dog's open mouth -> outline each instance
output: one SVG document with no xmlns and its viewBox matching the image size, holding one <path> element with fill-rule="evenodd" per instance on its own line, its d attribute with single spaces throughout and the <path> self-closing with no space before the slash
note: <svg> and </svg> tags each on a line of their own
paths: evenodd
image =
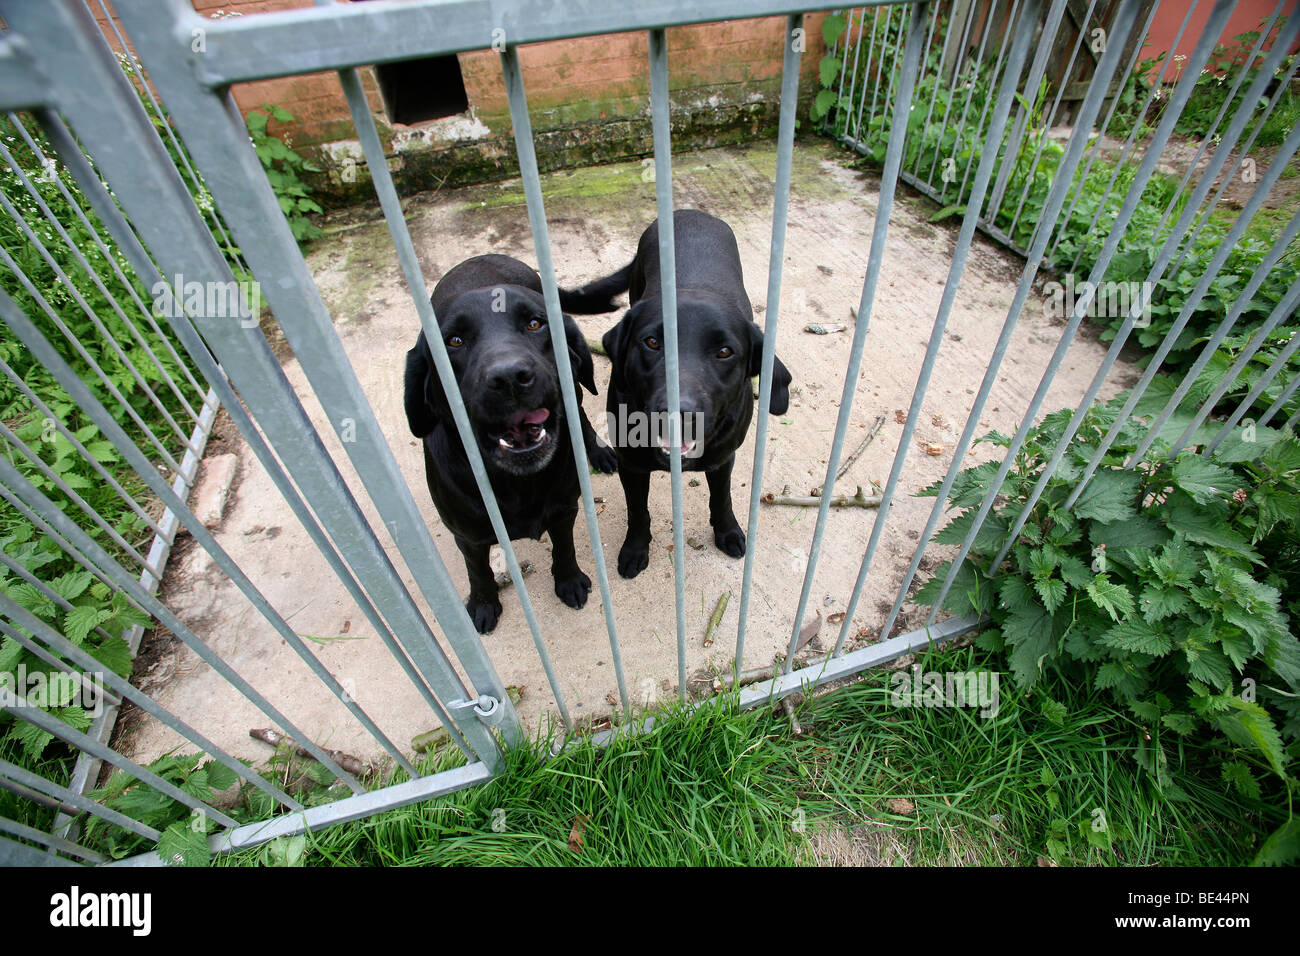
<svg viewBox="0 0 1300 956">
<path fill-rule="evenodd" d="M 681 452 L 683 457 L 694 457 L 698 452 L 699 442 L 692 439 L 684 439 L 681 443 Z M 671 445 L 668 437 L 660 436 L 658 439 L 658 446 L 665 456 L 671 456 Z"/>
<path fill-rule="evenodd" d="M 536 450 L 547 440 L 548 434 L 545 424 L 550 417 L 550 410 L 543 408 L 516 412 L 510 417 L 501 431 L 493 435 L 500 449 L 513 453 L 522 453 Z"/>
</svg>

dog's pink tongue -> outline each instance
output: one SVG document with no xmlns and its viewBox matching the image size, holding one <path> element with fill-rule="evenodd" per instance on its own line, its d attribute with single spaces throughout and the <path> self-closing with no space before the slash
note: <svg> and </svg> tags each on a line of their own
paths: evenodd
<svg viewBox="0 0 1300 956">
<path fill-rule="evenodd" d="M 510 427 L 519 427 L 525 425 L 539 425 L 545 422 L 549 417 L 549 411 L 544 408 L 529 411 L 516 413 L 511 419 L 509 423 Z"/>
</svg>

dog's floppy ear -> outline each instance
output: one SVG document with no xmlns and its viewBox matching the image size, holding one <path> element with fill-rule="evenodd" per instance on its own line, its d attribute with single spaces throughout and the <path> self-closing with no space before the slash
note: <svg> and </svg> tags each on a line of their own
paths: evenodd
<svg viewBox="0 0 1300 956">
<path fill-rule="evenodd" d="M 774 355 L 772 388 L 770 393 L 769 412 L 776 415 L 785 414 L 789 406 L 789 387 L 792 382 L 792 375 L 778 357 Z M 748 373 L 752 377 L 761 373 L 764 334 L 753 321 L 749 322 L 750 344 Z"/>
<path fill-rule="evenodd" d="M 618 378 L 621 365 L 621 360 L 633 331 L 644 307 L 644 299 L 633 305 L 624 315 L 622 319 L 602 336 L 602 345 L 614 368 L 614 376 Z"/>
<path fill-rule="evenodd" d="M 423 333 L 421 332 L 416 344 L 407 354 L 404 387 L 404 404 L 410 430 L 415 437 L 422 438 L 432 432 L 446 410 L 446 400 Z"/>
<path fill-rule="evenodd" d="M 566 313 L 563 317 L 570 360 L 576 381 L 594 395 L 598 394 L 594 379 L 594 364 L 590 349 L 582 332 L 574 319 Z"/>
</svg>

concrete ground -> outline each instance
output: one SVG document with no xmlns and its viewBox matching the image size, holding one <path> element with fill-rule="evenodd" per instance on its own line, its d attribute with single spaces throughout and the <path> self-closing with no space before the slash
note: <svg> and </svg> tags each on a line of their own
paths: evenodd
<svg viewBox="0 0 1300 956">
<path fill-rule="evenodd" d="M 795 376 L 789 413 L 772 421 L 765 490 L 805 494 L 822 482 L 834 427 L 877 206 L 877 178 L 849 167 L 849 155 L 824 143 L 800 142 L 796 148 L 777 352 Z M 436 722 L 226 421 L 213 448 L 240 452 L 238 475 L 217 537 L 297 632 L 315 638 L 318 655 L 397 745 L 409 753 L 411 739 Z M 1016 258 L 978 237 L 966 268 L 893 508 L 853 624 L 851 648 L 877 637 L 933 502 L 913 495 L 944 475 L 1023 268 Z M 402 408 L 403 357 L 418 333 L 417 319 L 377 206 L 337 216 L 307 257 L 343 342 L 460 593 L 468 593 L 464 563 L 428 498 L 419 446 L 408 432 Z M 879 414 L 885 427 L 839 484 L 847 492 L 888 476 L 955 246 L 957 219 L 931 226 L 932 204 L 905 191 L 897 197 L 846 449 L 853 448 Z M 191 541 L 173 558 L 164 597 L 181 617 L 318 743 L 368 758 L 380 755 L 377 746 Z M 615 564 L 625 528 L 625 508 L 617 476 L 592 477 L 629 689 L 638 704 L 677 696 L 669 477 L 661 473 L 651 483 L 654 541 L 649 568 L 631 582 L 618 577 Z M 654 187 L 637 163 L 555 173 L 542 180 L 559 282 L 574 287 L 627 264 L 642 231 L 656 215 Z M 737 234 L 748 290 L 761 324 L 765 308 L 776 150 L 762 146 L 683 153 L 675 158 L 677 206 L 701 208 L 726 220 Z M 536 263 L 519 181 L 417 195 L 407 203 L 408 219 L 429 285 L 466 256 L 496 251 Z M 548 543 L 519 540 L 516 553 L 539 569 L 527 581 L 573 719 L 597 718 L 612 711 L 618 690 L 597 589 L 582 612 L 563 606 L 550 589 Z M 686 536 L 705 545 L 687 549 L 686 610 L 688 673 L 731 668 L 743 565 L 713 548 L 703 481 L 684 489 Z M 744 666 L 761 666 L 786 647 L 815 519 L 814 508 L 762 507 Z M 247 735 L 270 722 L 178 643 L 154 640 L 143 686 L 239 757 L 264 760 L 270 749 Z M 1014 431 L 1061 332 L 1037 294 L 1024 312 L 979 430 Z M 520 713 L 532 729 L 557 712 L 514 593 L 505 591 L 501 623 L 483 641 L 505 684 L 524 687 Z M 810 604 L 826 617 L 846 608 L 876 511 L 832 509 Z M 1104 348 L 1086 331 L 1071 348 L 1046 400 L 1047 411 L 1078 402 L 1101 359 Z M 419 593 L 288 353 L 284 367 L 416 599 Z M 180 743 L 175 735 L 139 715 L 120 744 L 139 759 L 149 759 Z M 739 453 L 733 487 L 736 514 L 747 521 L 753 434 Z M 701 646 L 706 623 L 720 593 L 733 595 L 714 645 Z M 587 529 L 581 514 L 575 531 L 580 565 L 596 580 Z M 589 414 L 602 411 L 610 363 L 596 356 L 598 398 L 586 397 Z M 589 337 L 598 339 L 620 314 L 579 319 Z M 1133 383 L 1133 369 L 1121 363 L 1102 397 Z M 821 336 L 803 331 L 809 323 L 848 325 L 847 331 Z M 917 627 L 925 612 L 907 605 L 898 630 Z M 831 647 L 839 627 L 827 624 L 818 640 Z M 922 568 L 933 569 L 945 549 L 932 549 Z M 976 446 L 970 465 L 989 457 L 987 446 Z"/>
</svg>

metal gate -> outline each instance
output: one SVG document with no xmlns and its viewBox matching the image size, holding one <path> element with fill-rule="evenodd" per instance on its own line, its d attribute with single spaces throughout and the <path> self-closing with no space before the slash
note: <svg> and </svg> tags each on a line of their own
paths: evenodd
<svg viewBox="0 0 1300 956">
<path fill-rule="evenodd" d="M 48 812 L 43 827 L 0 816 L 0 862 L 108 862 L 78 836 L 88 821 L 117 826 L 173 856 L 174 839 L 84 796 L 102 760 L 190 809 L 212 851 L 234 850 L 486 782 L 501 768 L 502 749 L 528 738 L 498 672 L 466 612 L 254 152 L 229 92 L 232 83 L 337 70 L 412 300 L 443 382 L 455 381 L 357 66 L 491 48 L 499 52 L 619 697 L 622 732 L 647 729 L 628 694 L 616 614 L 581 434 L 518 47 L 549 39 L 648 30 L 660 255 L 674 262 L 666 27 L 743 16 L 787 15 L 759 408 L 768 406 L 778 326 L 805 14 L 819 4 L 649 1 L 629 9 L 583 0 L 541 14 L 529 4 L 427 1 L 333 5 L 214 21 L 197 15 L 186 0 L 128 0 L 116 12 L 148 76 L 131 83 L 81 3 L 0 2 L 0 106 L 35 119 L 10 118 L 56 181 L 74 184 L 113 244 L 102 253 L 124 270 L 123 289 L 192 282 L 232 292 L 226 311 L 186 301 L 162 330 L 138 295 L 105 294 L 160 376 L 130 368 L 131 399 L 115 391 L 114 376 L 52 344 L 43 322 L 0 293 L 4 324 L 143 483 L 140 491 L 117 489 L 157 540 L 147 558 L 109 528 L 85 530 L 97 511 L 55 472 L 47 485 L 0 457 L 0 494 L 59 546 L 133 621 L 129 652 L 153 623 L 169 630 L 333 775 L 352 795 L 312 808 L 230 754 L 80 646 L 90 621 L 54 583 L 8 553 L 4 565 L 57 610 L 43 616 L 0 593 L 0 632 L 51 667 L 100 677 L 106 699 L 129 701 L 168 727 L 269 800 L 266 820 L 240 827 L 227 813 L 108 746 L 109 717 L 82 729 L 14 694 L 0 699 L 0 709 L 84 755 L 66 781 L 0 762 L 2 790 Z M 776 676 L 738 692 L 743 707 L 777 699 L 976 630 L 976 614 L 938 620 L 942 593 L 923 629 L 889 637 L 971 444 L 1016 326 L 1043 268 L 1069 274 L 1086 259 L 1092 289 L 1103 283 L 1140 199 L 1235 5 L 1217 0 L 1177 82 L 1154 78 L 1093 217 L 1097 248 L 1062 249 L 1058 222 L 1068 221 L 1118 108 L 1158 4 L 1117 4 L 1111 13 L 1068 138 L 1056 148 L 1047 133 L 1068 93 L 1070 66 L 1046 83 L 1052 46 L 1072 5 L 1063 0 L 1012 0 L 988 3 L 885 2 L 851 11 L 836 50 L 841 72 L 829 125 L 842 140 L 881 161 L 879 203 L 809 557 L 789 623 L 789 646 Z M 465 757 L 464 766 L 422 776 L 225 551 L 185 502 L 216 407 L 223 408 L 396 661 Z M 898 182 L 922 188 L 962 217 L 950 269 L 898 445 L 833 652 L 797 668 L 795 663 L 855 400 Z M 846 652 L 855 610 L 875 562 L 977 227 L 998 236 L 1026 255 L 1015 295 L 935 504 L 876 644 Z M 410 781 L 370 790 L 292 721 L 155 597 L 176 525 L 185 528 Z M 1282 0 L 1252 54 L 1263 63 L 1231 78 L 1242 90 L 1216 118 L 1165 211 L 1169 227 L 1143 288 L 1174 270 L 1220 198 L 1251 146 L 1239 142 L 1250 123 L 1270 114 L 1296 71 L 1274 78 L 1300 33 L 1296 4 Z M 427 621 L 323 443 L 264 335 L 250 322 L 249 286 L 232 262 L 257 284 L 434 621 Z M 1077 500 L 1179 337 L 1189 317 L 1300 143 L 1300 128 L 1289 134 L 1171 329 L 1069 497 Z M 565 729 L 572 723 L 539 619 L 496 504 L 462 399 L 454 386 L 446 394 Z M 983 524 L 1089 307 L 1081 296 L 941 588 L 946 595 Z M 758 416 L 733 669 L 743 670 L 755 558 L 772 532 L 758 521 L 770 423 Z M 1262 283 L 1300 232 L 1300 213 L 1288 225 L 1156 421 L 1129 466 L 1140 460 Z M 1005 556 L 1150 302 L 1147 292 L 1134 301 L 1021 517 L 1005 533 Z M 678 691 L 687 700 L 682 444 L 674 439 L 671 466 Z M 1300 283 L 1295 283 L 1172 450 L 1177 454 L 1274 330 L 1294 328 Z M 1294 376 L 1257 424 L 1266 425 L 1291 403 L 1300 379 L 1288 363 L 1300 342 L 1295 336 L 1206 448 L 1216 446 L 1277 376 Z M 674 270 L 664 269 L 669 418 L 680 437 Z M 79 459 L 97 464 L 107 452 L 37 407 Z M 110 407 L 134 408 L 150 404 L 176 434 L 159 436 L 143 419 L 124 429 Z M 34 464 L 42 457 L 5 425 L 7 446 Z M 1074 54 L 1085 48 L 1097 2 L 1076 23 Z M 172 123 L 154 124 L 142 101 L 158 93 Z M 1142 128 L 1151 100 L 1168 92 L 1169 104 L 1152 128 Z M 211 194 L 217 214 L 195 205 L 192 184 Z M 160 520 L 139 508 L 148 493 L 166 508 Z M 15 181 L 40 192 L 6 150 Z M 969 94 L 977 86 L 987 91 L 976 119 Z M 40 310 L 43 291 L 32 284 L 26 308 Z M 943 138 L 954 126 L 970 137 L 963 147 Z M 120 328 L 95 325 L 97 335 L 120 340 Z M 58 154 L 47 167 L 38 136 Z M 157 851 L 126 862 L 160 863 Z"/>
</svg>

